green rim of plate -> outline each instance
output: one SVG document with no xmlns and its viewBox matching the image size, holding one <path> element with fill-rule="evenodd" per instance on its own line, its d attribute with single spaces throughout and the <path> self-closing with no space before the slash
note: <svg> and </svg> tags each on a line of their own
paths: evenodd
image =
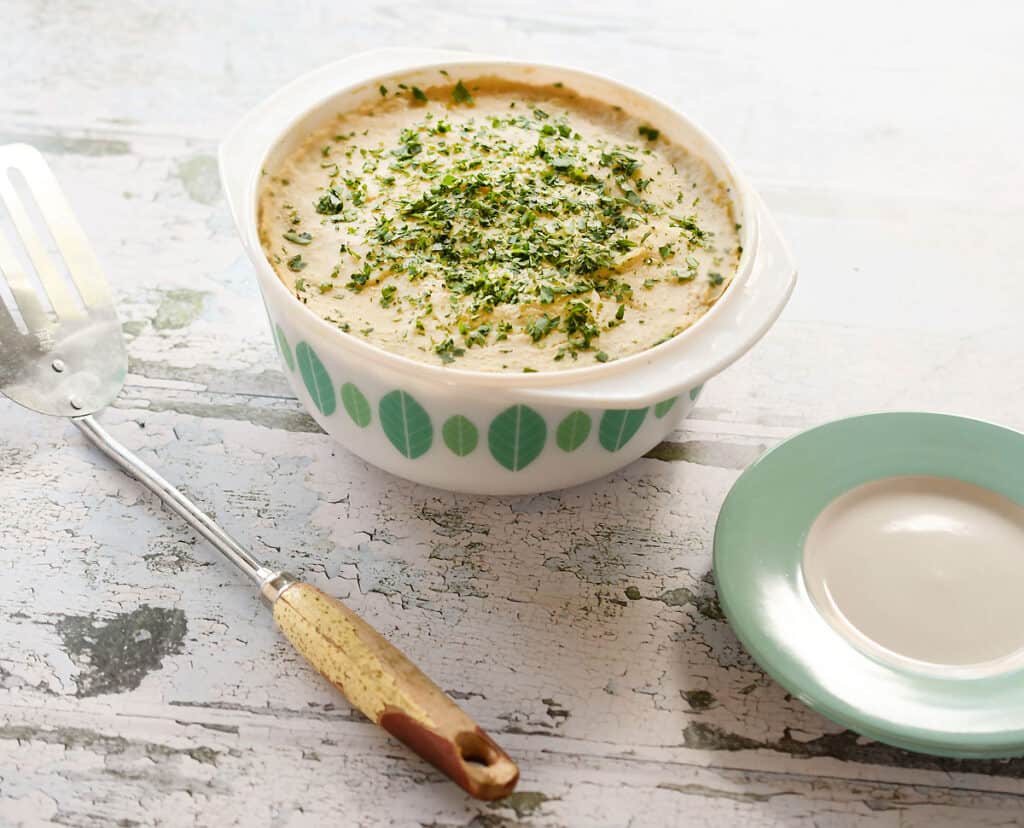
<svg viewBox="0 0 1024 828">
<path fill-rule="evenodd" d="M 901 412 L 866 415 L 837 421 L 803 432 L 766 453 L 741 475 L 729 493 L 719 515 L 714 538 L 714 572 L 723 610 L 741 643 L 768 674 L 795 697 L 828 718 L 873 739 L 913 751 L 965 758 L 992 758 L 1024 755 L 1024 667 L 993 675 L 967 678 L 927 674 L 879 662 L 849 644 L 815 608 L 803 584 L 801 565 L 804 539 L 816 516 L 837 497 L 863 483 L 898 475 L 935 475 L 974 483 L 1024 505 L 1024 434 L 986 422 L 943 414 Z"/>
</svg>

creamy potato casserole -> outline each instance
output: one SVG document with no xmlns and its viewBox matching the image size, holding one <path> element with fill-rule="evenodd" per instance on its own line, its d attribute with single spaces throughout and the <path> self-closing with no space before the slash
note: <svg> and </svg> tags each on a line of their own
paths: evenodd
<svg viewBox="0 0 1024 828">
<path fill-rule="evenodd" d="M 456 79 L 441 72 L 434 86 L 381 85 L 376 103 L 344 113 L 313 134 L 279 167 L 264 172 L 259 203 L 260 241 L 278 276 L 310 309 L 341 330 L 378 347 L 418 361 L 480 371 L 549 371 L 604 363 L 651 348 L 691 326 L 716 302 L 735 272 L 741 250 L 730 195 L 703 160 L 611 102 L 585 98 L 559 84 L 535 86 L 489 78 Z"/>
</svg>

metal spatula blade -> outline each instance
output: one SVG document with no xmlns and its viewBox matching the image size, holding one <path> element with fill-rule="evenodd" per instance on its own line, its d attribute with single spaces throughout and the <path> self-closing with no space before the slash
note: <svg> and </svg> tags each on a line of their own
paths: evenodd
<svg viewBox="0 0 1024 828">
<path fill-rule="evenodd" d="M 71 417 L 76 427 L 121 468 L 144 485 L 257 584 L 280 629 L 300 653 L 362 713 L 428 760 L 473 796 L 490 800 L 510 794 L 518 779 L 518 767 L 461 708 L 372 627 L 339 602 L 285 572 L 266 567 L 169 482 L 112 437 L 91 414 L 114 400 L 122 387 L 126 370 L 126 356 L 112 299 L 87 240 L 42 156 L 27 145 L 0 146 L 0 197 L 10 220 L 7 228 L 0 218 L 0 391 L 23 406 L 45 414 Z M 38 211 L 34 222 L 29 205 L 33 200 Z M 47 232 L 55 243 L 48 247 L 44 241 Z"/>
<path fill-rule="evenodd" d="M 0 391 L 22 405 L 42 413 L 61 416 L 90 414 L 113 402 L 123 385 L 127 364 L 120 326 L 111 295 L 90 245 L 50 169 L 38 151 L 26 144 L 0 146 L 0 198 L 6 213 L 0 222 L 0 273 L 7 284 L 14 307 L 9 307 L 0 295 Z"/>
</svg>

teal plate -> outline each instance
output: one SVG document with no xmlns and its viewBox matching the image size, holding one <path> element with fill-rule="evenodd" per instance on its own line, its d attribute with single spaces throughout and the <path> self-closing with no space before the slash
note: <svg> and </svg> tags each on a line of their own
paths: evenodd
<svg viewBox="0 0 1024 828">
<path fill-rule="evenodd" d="M 907 474 L 951 478 L 982 487 L 1024 505 L 1024 434 L 981 421 L 930 413 L 882 413 L 846 419 L 814 428 L 780 444 L 749 467 L 732 487 L 719 516 L 714 539 L 714 570 L 723 610 L 741 642 L 766 671 L 791 694 L 821 714 L 872 739 L 914 751 L 965 758 L 992 758 L 1024 755 L 1024 668 L 1017 659 L 1011 669 L 981 676 L 940 675 L 882 662 L 857 648 L 821 615 L 809 596 L 802 575 L 803 543 L 815 518 L 837 497 L 864 483 Z"/>
</svg>

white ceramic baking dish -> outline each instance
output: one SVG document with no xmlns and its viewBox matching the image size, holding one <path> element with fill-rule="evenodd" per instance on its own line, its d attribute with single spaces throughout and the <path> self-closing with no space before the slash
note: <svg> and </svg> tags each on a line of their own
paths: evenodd
<svg viewBox="0 0 1024 828">
<path fill-rule="evenodd" d="M 320 425 L 350 451 L 385 470 L 420 483 L 457 491 L 497 494 L 535 493 L 569 486 L 600 477 L 635 460 L 667 436 L 693 406 L 704 382 L 742 355 L 767 331 L 786 303 L 795 282 L 795 268 L 784 243 L 763 204 L 717 144 L 706 133 L 668 105 L 610 79 L 574 69 L 464 53 L 397 49 L 359 54 L 307 74 L 284 87 L 246 116 L 223 141 L 219 152 L 221 176 L 239 234 L 256 271 L 275 341 L 294 391 Z M 687 331 L 647 351 L 600 365 L 546 373 L 514 374 L 475 372 L 417 362 L 377 348 L 336 328 L 307 309 L 281 282 L 264 255 L 257 232 L 258 191 L 262 170 L 275 168 L 311 131 L 339 113 L 375 99 L 380 84 L 430 85 L 443 67 L 459 78 L 493 76 L 539 84 L 561 82 L 582 94 L 615 103 L 705 159 L 733 196 L 743 251 L 736 276 L 716 305 Z"/>
</svg>

